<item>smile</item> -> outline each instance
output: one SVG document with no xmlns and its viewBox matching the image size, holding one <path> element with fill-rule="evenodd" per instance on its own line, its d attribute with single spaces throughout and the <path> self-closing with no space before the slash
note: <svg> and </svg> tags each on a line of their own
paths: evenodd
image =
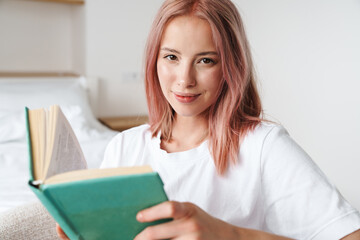
<svg viewBox="0 0 360 240">
<path fill-rule="evenodd" d="M 181 103 L 190 103 L 195 101 L 201 94 L 193 94 L 177 93 L 173 92 L 174 96 L 176 99 L 177 100 Z"/>
</svg>

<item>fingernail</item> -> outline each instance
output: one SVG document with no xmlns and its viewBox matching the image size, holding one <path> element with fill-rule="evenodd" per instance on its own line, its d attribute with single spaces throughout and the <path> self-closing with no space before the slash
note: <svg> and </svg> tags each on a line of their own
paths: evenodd
<svg viewBox="0 0 360 240">
<path fill-rule="evenodd" d="M 138 221 L 144 220 L 143 219 L 143 214 L 139 212 L 136 217 Z"/>
</svg>

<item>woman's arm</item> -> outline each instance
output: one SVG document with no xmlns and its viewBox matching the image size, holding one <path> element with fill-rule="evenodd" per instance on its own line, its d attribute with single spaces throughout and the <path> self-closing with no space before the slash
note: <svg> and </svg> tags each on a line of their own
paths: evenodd
<svg viewBox="0 0 360 240">
<path fill-rule="evenodd" d="M 341 239 L 344 240 L 360 240 L 360 229 L 358 229 L 358 230 L 348 235 Z"/>
<path fill-rule="evenodd" d="M 148 240 L 153 239 L 233 239 L 265 239 L 273 240 L 289 239 L 289 238 L 277 236 L 275 235 L 260 231 L 243 228 L 240 228 L 213 217 L 195 205 L 190 203 L 183 203 L 171 201 L 168 201 L 139 212 L 136 219 L 141 222 L 149 222 L 161 219 L 172 218 L 173 221 L 149 227 L 136 236 L 135 240 L 140 240 L 144 239 Z"/>
</svg>

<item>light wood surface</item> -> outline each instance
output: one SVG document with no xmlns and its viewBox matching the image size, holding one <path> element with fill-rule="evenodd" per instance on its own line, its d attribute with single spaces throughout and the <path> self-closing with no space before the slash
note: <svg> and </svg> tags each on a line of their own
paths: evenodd
<svg viewBox="0 0 360 240">
<path fill-rule="evenodd" d="M 69 72 L 13 72 L 7 71 L 5 72 L 0 72 L 0 77 L 77 77 L 81 75 L 75 73 Z"/>
<path fill-rule="evenodd" d="M 143 115 L 141 116 L 135 116 L 115 117 L 102 117 L 98 120 L 111 129 L 118 131 L 123 131 L 130 128 L 144 124 L 148 122 L 148 117 Z"/>
<path fill-rule="evenodd" d="M 62 3 L 69 4 L 76 4 L 81 5 L 85 4 L 85 0 L 32 0 L 30 1 L 35 1 L 50 2 Z"/>
</svg>

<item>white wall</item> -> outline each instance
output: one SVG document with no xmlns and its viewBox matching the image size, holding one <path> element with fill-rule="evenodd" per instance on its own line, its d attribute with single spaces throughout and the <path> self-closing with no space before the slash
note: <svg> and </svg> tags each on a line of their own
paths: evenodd
<svg viewBox="0 0 360 240">
<path fill-rule="evenodd" d="M 94 77 L 98 77 L 101 79 L 99 92 L 100 98 L 98 111 L 98 115 L 103 116 L 117 116 L 147 114 L 146 101 L 142 76 L 143 54 L 147 35 L 154 15 L 162 1 L 158 0 L 147 1 L 143 0 L 125 1 L 110 0 L 104 1 L 98 0 L 86 1 L 86 61 L 87 75 Z"/>
<path fill-rule="evenodd" d="M 82 65 L 84 61 L 83 53 L 79 52 L 80 41 L 84 40 L 78 35 L 77 26 L 81 24 L 81 10 L 79 6 L 57 3 L 33 1 L 7 0 L 0 0 L 0 71 L 52 71 L 59 72 L 72 71 L 81 72 L 84 68 Z"/>
<path fill-rule="evenodd" d="M 70 36 L 72 44 L 71 47 L 71 56 L 70 61 L 72 64 L 71 71 L 80 74 L 86 74 L 86 63 L 85 59 L 86 53 L 86 41 L 85 37 L 86 29 L 86 24 L 85 20 L 86 10 L 83 5 L 67 5 L 68 8 L 70 8 L 71 28 L 71 36 Z"/>
</svg>

